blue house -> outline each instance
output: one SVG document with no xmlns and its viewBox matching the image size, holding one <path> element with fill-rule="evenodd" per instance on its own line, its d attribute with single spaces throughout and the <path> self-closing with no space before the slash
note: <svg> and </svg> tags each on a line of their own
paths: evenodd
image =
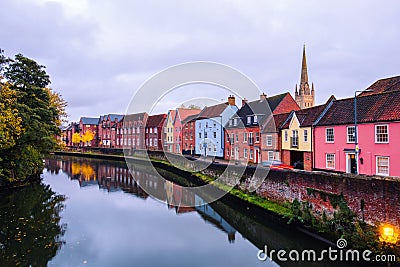
<svg viewBox="0 0 400 267">
<path fill-rule="evenodd" d="M 238 110 L 238 108 L 235 103 L 235 96 L 228 96 L 228 102 L 215 105 L 214 106 L 206 107 L 200 112 L 196 120 L 195 125 L 196 129 L 195 131 L 196 135 L 195 140 L 195 154 L 203 156 L 218 157 L 224 157 L 224 126 L 227 122 Z"/>
</svg>

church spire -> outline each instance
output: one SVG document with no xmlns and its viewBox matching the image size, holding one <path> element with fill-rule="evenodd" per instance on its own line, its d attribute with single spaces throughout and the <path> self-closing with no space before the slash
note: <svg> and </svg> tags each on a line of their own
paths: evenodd
<svg viewBox="0 0 400 267">
<path fill-rule="evenodd" d="M 306 56 L 305 45 L 304 43 L 303 50 L 302 67 L 301 74 L 301 78 L 300 85 L 308 83 L 308 78 L 307 67 Z"/>
</svg>

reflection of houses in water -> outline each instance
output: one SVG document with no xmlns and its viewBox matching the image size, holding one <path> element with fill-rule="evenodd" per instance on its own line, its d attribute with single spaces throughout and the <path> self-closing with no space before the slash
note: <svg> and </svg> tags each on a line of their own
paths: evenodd
<svg viewBox="0 0 400 267">
<path fill-rule="evenodd" d="M 174 208 L 176 213 L 178 214 L 196 211 L 194 207 L 195 201 L 195 195 L 194 193 L 187 190 L 186 190 L 180 186 L 169 181 L 165 181 L 165 189 L 167 197 L 167 204 L 168 208 L 172 209 Z"/>
<path fill-rule="evenodd" d="M 235 238 L 236 229 L 229 224 L 225 219 L 221 217 L 221 215 L 214 210 L 209 204 L 205 203 L 203 199 L 195 194 L 195 199 L 196 209 L 197 211 L 201 216 L 204 220 L 210 222 L 215 225 L 220 229 L 225 232 L 228 233 L 228 238 L 229 242 L 234 242 Z"/>
</svg>

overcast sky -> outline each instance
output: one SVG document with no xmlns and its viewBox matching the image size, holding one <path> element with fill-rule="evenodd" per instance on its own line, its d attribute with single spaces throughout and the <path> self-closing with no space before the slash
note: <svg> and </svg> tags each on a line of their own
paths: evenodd
<svg viewBox="0 0 400 267">
<path fill-rule="evenodd" d="M 353 96 L 355 90 L 362 90 L 378 79 L 400 75 L 400 1 L 246 1 L 179 1 L 73 0 L 1 0 L 0 33 L 0 46 L 9 57 L 21 53 L 46 66 L 52 81 L 51 87 L 62 94 L 69 104 L 68 111 L 71 120 L 78 120 L 80 116 L 95 116 L 108 113 L 124 113 L 134 93 L 146 79 L 172 65 L 190 61 L 211 61 L 226 64 L 241 71 L 256 83 L 268 96 L 288 91 L 293 94 L 295 85 L 300 79 L 302 48 L 306 43 L 309 80 L 315 84 L 317 103 L 323 103 L 332 93 L 338 98 Z M 184 100 L 170 97 L 163 106 L 177 105 Z M 220 99 L 225 95 L 207 93 L 204 97 Z M 196 86 L 186 89 L 187 96 Z"/>
</svg>

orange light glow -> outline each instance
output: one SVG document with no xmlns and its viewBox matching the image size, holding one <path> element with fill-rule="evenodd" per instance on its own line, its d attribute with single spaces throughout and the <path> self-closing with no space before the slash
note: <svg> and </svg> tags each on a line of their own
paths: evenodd
<svg viewBox="0 0 400 267">
<path fill-rule="evenodd" d="M 398 234 L 397 230 L 393 225 L 385 224 L 381 226 L 380 236 L 379 239 L 381 242 L 385 242 L 394 244 L 397 243 L 398 239 Z"/>
</svg>

